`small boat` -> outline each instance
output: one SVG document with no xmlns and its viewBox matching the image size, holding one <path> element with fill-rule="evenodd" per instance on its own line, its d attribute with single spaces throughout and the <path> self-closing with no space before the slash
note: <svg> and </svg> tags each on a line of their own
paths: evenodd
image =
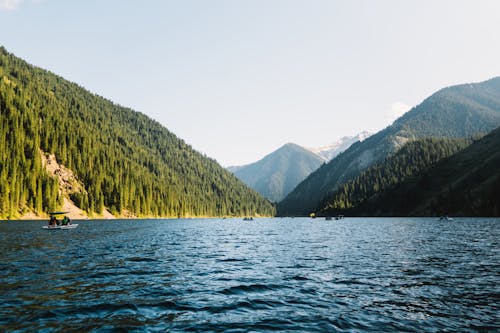
<svg viewBox="0 0 500 333">
<path fill-rule="evenodd" d="M 44 226 L 41 228 L 46 229 L 54 230 L 63 229 L 74 229 L 78 227 L 78 224 L 70 224 L 68 225 L 64 225 L 48 226 Z"/>
<path fill-rule="evenodd" d="M 50 217 L 49 224 L 41 228 L 51 230 L 68 229 L 74 229 L 78 227 L 78 224 L 72 224 L 71 221 L 65 214 L 69 213 L 67 212 L 51 212 L 49 213 Z M 57 220 L 57 216 L 62 215 L 63 217 L 61 221 Z"/>
<path fill-rule="evenodd" d="M 326 218 L 325 216 L 325 220 L 329 221 L 333 219 L 332 218 L 331 216 L 327 216 Z"/>
<path fill-rule="evenodd" d="M 441 221 L 453 221 L 453 218 L 452 218 L 448 216 L 442 216 L 438 219 Z"/>
<path fill-rule="evenodd" d="M 253 217 L 244 217 L 243 220 L 246 221 L 253 221 Z"/>
<path fill-rule="evenodd" d="M 344 215 L 337 215 L 335 218 L 335 220 L 340 220 L 344 218 Z"/>
</svg>

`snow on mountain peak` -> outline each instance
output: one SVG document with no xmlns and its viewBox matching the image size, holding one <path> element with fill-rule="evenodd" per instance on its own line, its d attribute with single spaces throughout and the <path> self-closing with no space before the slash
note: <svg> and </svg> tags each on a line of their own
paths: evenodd
<svg viewBox="0 0 500 333">
<path fill-rule="evenodd" d="M 367 138 L 373 134 L 366 131 L 364 131 L 354 136 L 345 136 L 335 142 L 325 146 L 314 148 L 306 148 L 309 150 L 318 155 L 322 157 L 327 161 L 329 161 L 347 149 L 353 144 L 359 141 L 363 141 Z"/>
</svg>

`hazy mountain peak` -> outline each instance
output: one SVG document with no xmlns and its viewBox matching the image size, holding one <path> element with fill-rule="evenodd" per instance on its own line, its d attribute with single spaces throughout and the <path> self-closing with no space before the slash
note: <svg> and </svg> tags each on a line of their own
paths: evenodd
<svg viewBox="0 0 500 333">
<path fill-rule="evenodd" d="M 304 147 L 301 146 L 297 144 L 290 142 L 288 142 L 279 148 L 278 150 L 304 150 Z"/>
<path fill-rule="evenodd" d="M 372 134 L 366 131 L 353 136 L 347 136 L 330 145 L 318 148 L 306 148 L 291 142 L 287 143 L 258 161 L 247 165 L 239 166 L 231 166 L 227 168 L 249 186 L 264 196 L 273 201 L 278 201 L 282 199 L 310 174 L 318 168 L 324 163 L 345 150 L 354 143 L 365 139 Z"/>
<path fill-rule="evenodd" d="M 323 158 L 327 161 L 329 161 L 347 149 L 353 144 L 359 141 L 363 141 L 367 138 L 373 134 L 367 131 L 363 131 L 354 136 L 345 136 L 335 142 L 328 145 L 315 148 L 307 148 L 307 149 Z"/>
<path fill-rule="evenodd" d="M 249 186 L 264 196 L 273 201 L 279 201 L 292 190 L 299 183 L 320 166 L 325 160 L 316 154 L 294 143 L 286 143 L 278 149 L 267 155 L 258 161 L 244 166 L 234 166 L 227 168 Z"/>
</svg>

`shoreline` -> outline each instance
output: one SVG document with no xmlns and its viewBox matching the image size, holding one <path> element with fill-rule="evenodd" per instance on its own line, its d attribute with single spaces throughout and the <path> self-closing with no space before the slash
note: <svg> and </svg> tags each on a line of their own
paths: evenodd
<svg viewBox="0 0 500 333">
<path fill-rule="evenodd" d="M 72 221 L 99 220 L 143 220 L 178 219 L 236 219 L 240 218 L 251 217 L 246 215 L 238 216 L 185 216 L 181 217 L 175 216 L 133 216 L 135 217 L 127 216 L 117 216 L 111 215 L 111 218 L 109 215 L 97 216 L 76 217 L 72 218 L 71 214 L 67 214 Z M 0 217 L 0 222 L 17 221 L 44 221 L 49 219 L 49 216 L 38 216 L 26 215 L 18 218 L 8 218 Z M 276 216 L 262 216 L 250 216 L 256 218 L 273 218 Z"/>
</svg>

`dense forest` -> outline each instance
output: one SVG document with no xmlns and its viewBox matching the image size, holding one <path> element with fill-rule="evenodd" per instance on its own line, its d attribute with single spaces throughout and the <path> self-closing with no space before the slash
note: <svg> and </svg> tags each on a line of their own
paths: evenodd
<svg viewBox="0 0 500 333">
<path fill-rule="evenodd" d="M 303 181 L 283 200 L 277 206 L 278 215 L 284 216 L 297 215 L 306 216 L 317 209 L 319 204 L 340 188 L 345 183 L 357 177 L 364 171 L 373 165 L 379 163 L 399 150 L 406 142 L 417 139 L 432 137 L 466 138 L 481 134 L 485 134 L 500 126 L 500 76 L 480 83 L 458 85 L 442 89 L 429 97 L 398 119 L 390 126 L 361 142 L 355 144 L 327 164 L 322 166 Z"/>
<path fill-rule="evenodd" d="M 429 138 L 409 142 L 393 155 L 387 158 L 383 161 L 367 169 L 359 176 L 342 185 L 336 192 L 330 195 L 320 204 L 319 209 L 316 215 L 324 215 L 347 214 L 371 198 L 383 192 L 389 191 L 408 178 L 423 172 L 428 168 L 439 161 L 454 154 L 468 146 L 473 141 L 468 139 L 440 138 Z"/>
<path fill-rule="evenodd" d="M 445 158 L 416 174 L 406 179 L 387 190 L 372 196 L 360 204 L 345 211 L 349 215 L 378 216 L 439 216 L 443 215 L 466 216 L 500 216 L 500 127 L 486 136 L 474 142 L 464 149 L 449 157 Z"/>
<path fill-rule="evenodd" d="M 247 187 L 233 175 L 221 167 L 213 160 L 201 155 L 158 123 L 140 113 L 115 104 L 49 72 L 31 65 L 0 48 L 0 217 L 15 218 L 27 212 L 45 213 L 59 208 L 63 200 L 58 181 L 47 173 L 41 161 L 41 154 L 54 154 L 59 162 L 74 173 L 85 189 L 70 194 L 74 203 L 90 215 L 102 213 L 105 208 L 117 216 L 124 212 L 136 216 L 200 216 L 271 215 L 275 212 L 272 204 Z"/>
</svg>

